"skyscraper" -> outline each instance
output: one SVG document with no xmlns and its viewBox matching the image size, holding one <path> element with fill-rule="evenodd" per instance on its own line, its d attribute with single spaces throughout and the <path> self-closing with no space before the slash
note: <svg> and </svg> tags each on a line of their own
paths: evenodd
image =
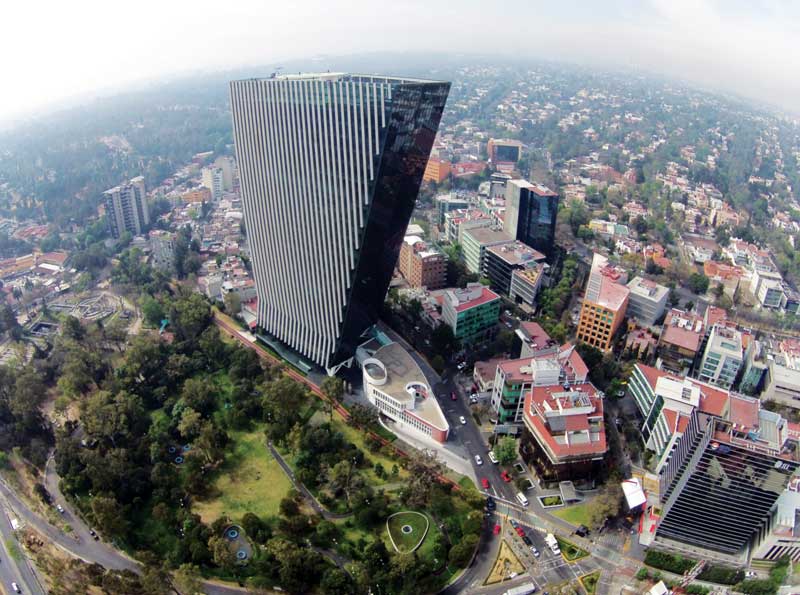
<svg viewBox="0 0 800 595">
<path fill-rule="evenodd" d="M 232 113 L 244 212 L 258 294 L 258 323 L 270 336 L 329 371 L 351 360 L 362 335 L 377 319 L 408 224 L 450 87 L 447 82 L 338 73 L 277 76 L 269 79 L 232 81 L 231 86 Z"/>
<path fill-rule="evenodd" d="M 144 179 L 141 175 L 125 183 L 104 192 L 106 213 L 110 232 L 114 238 L 119 238 L 122 233 L 127 231 L 134 235 L 141 235 L 150 222 Z"/>
<path fill-rule="evenodd" d="M 505 231 L 514 238 L 550 257 L 553 251 L 558 203 L 558 194 L 545 187 L 532 184 L 525 180 L 509 180 L 506 184 L 505 199 L 506 197 Z"/>
</svg>

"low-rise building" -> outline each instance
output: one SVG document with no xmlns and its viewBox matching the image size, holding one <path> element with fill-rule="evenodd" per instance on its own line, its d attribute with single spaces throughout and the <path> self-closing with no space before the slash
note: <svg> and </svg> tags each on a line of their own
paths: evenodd
<svg viewBox="0 0 800 595">
<path fill-rule="evenodd" d="M 520 448 L 524 460 L 536 470 L 537 475 L 545 481 L 563 481 L 596 476 L 607 450 L 603 416 L 603 397 L 591 383 L 574 384 L 567 389 L 559 385 L 533 387 L 525 396 L 524 407 L 524 430 Z"/>
<path fill-rule="evenodd" d="M 529 307 L 531 311 L 535 308 L 537 296 L 546 270 L 549 266 L 544 263 L 537 263 L 536 267 L 528 268 L 516 269 L 512 271 L 511 283 L 509 297 L 518 304 Z"/>
<path fill-rule="evenodd" d="M 666 314 L 658 345 L 658 356 L 657 367 L 678 374 L 687 375 L 692 367 L 702 344 L 705 334 L 705 326 L 702 317 L 695 314 L 677 309 L 672 309 Z"/>
<path fill-rule="evenodd" d="M 434 201 L 437 207 L 437 217 L 438 225 L 442 228 L 445 224 L 445 218 L 446 214 L 452 211 L 468 208 L 470 204 L 468 200 L 455 195 L 451 193 L 436 196 L 435 201 Z"/>
<path fill-rule="evenodd" d="M 358 360 L 362 368 L 364 392 L 369 401 L 377 408 L 380 414 L 404 430 L 430 438 L 439 443 L 446 443 L 449 433 L 449 427 L 427 378 L 409 353 L 399 343 L 380 344 L 375 339 L 359 347 Z"/>
<path fill-rule="evenodd" d="M 447 267 L 447 259 L 445 255 L 431 248 L 420 238 L 416 236 L 406 236 L 401 247 L 398 263 L 398 267 L 401 273 L 411 287 L 424 287 L 430 289 L 440 289 L 446 285 Z"/>
<path fill-rule="evenodd" d="M 796 409 L 800 409 L 800 339 L 785 339 L 778 344 L 778 349 L 767 360 L 767 370 L 764 390 L 762 394 L 762 399 L 777 402 Z"/>
<path fill-rule="evenodd" d="M 642 325 L 653 326 L 658 319 L 663 315 L 669 293 L 669 288 L 638 276 L 632 279 L 626 286 L 630 291 L 628 299 L 627 315 L 637 319 Z"/>
<path fill-rule="evenodd" d="M 463 289 L 449 289 L 444 292 L 442 303 L 442 319 L 452 330 L 455 337 L 464 345 L 469 345 L 494 334 L 499 319 L 500 307 L 500 296 L 487 287 L 477 283 L 470 283 Z"/>
</svg>

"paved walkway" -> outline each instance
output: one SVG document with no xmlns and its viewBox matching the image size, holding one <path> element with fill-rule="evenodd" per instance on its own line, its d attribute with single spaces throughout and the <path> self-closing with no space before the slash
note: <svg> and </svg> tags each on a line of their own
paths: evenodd
<svg viewBox="0 0 800 595">
<path fill-rule="evenodd" d="M 344 513 L 334 513 L 329 511 L 322 506 L 304 484 L 297 479 L 291 468 L 276 449 L 272 443 L 268 442 L 267 447 L 270 452 L 292 483 L 294 487 L 305 499 L 316 513 L 327 520 L 331 520 L 347 518 L 353 514 L 352 512 Z"/>
</svg>

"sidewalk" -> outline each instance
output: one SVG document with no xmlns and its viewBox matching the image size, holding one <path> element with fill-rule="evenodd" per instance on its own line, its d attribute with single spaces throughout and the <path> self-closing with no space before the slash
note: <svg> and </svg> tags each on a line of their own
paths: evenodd
<svg viewBox="0 0 800 595">
<path fill-rule="evenodd" d="M 458 451 L 460 447 L 448 443 L 442 444 L 426 437 L 420 435 L 412 434 L 396 424 L 386 425 L 382 419 L 378 419 L 382 426 L 397 436 L 397 440 L 419 451 L 431 451 L 435 452 L 439 461 L 443 463 L 446 467 L 459 474 L 467 476 L 476 482 L 477 480 L 472 467 L 471 461 Z"/>
</svg>

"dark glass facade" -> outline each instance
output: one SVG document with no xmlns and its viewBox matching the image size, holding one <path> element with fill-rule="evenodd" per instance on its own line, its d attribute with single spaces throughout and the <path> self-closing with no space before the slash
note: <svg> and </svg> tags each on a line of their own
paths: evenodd
<svg viewBox="0 0 800 595">
<path fill-rule="evenodd" d="M 553 251 L 558 204 L 558 194 L 541 195 L 528 188 L 522 188 L 520 192 L 519 211 L 516 238 L 531 247 L 550 257 Z"/>
<path fill-rule="evenodd" d="M 418 85 L 406 84 L 397 86 L 391 96 L 391 114 L 382 144 L 383 148 L 377 168 L 377 176 L 373 184 L 360 253 L 355 271 L 355 280 L 350 291 L 339 344 L 333 359 L 334 365 L 353 356 L 365 330 L 377 322 L 415 203 L 450 88 L 450 83 L 427 83 Z"/>
</svg>

